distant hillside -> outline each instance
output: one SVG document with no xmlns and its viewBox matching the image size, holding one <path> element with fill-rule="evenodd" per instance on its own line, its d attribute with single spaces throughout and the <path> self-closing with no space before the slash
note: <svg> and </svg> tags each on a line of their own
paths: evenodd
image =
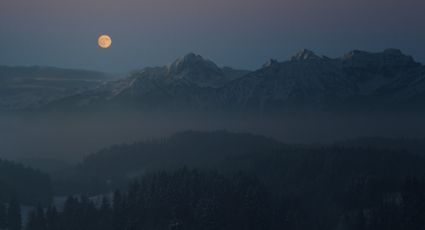
<svg viewBox="0 0 425 230">
<path fill-rule="evenodd" d="M 103 73 L 92 71 L 65 69 L 50 67 L 22 67 L 0 66 L 0 110 L 11 110 L 32 108 L 42 106 L 53 100 L 85 91 L 93 88 L 97 86 L 102 82 L 108 79 L 107 75 Z"/>
<path fill-rule="evenodd" d="M 420 138 L 415 139 L 407 138 L 395 138 L 373 137 L 360 137 L 362 138 L 350 139 L 352 140 L 339 141 L 335 143 L 335 147 L 336 146 L 351 148 L 373 148 L 383 150 L 404 151 L 412 153 L 419 155 L 425 156 L 425 138 L 420 139 Z"/>
</svg>

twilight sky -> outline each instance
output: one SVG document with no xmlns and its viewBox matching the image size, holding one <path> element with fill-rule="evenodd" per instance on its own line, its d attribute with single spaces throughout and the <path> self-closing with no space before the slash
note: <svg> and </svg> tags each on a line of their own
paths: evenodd
<svg viewBox="0 0 425 230">
<path fill-rule="evenodd" d="M 380 51 L 386 48 L 399 48 L 425 64 L 425 0 L 419 0 L 71 0 L 0 0 L 0 65 L 43 65 L 74 68 L 83 68 L 114 72 L 124 72 L 137 68 L 167 64 L 176 58 L 190 52 L 198 53 L 214 61 L 218 64 L 248 69 L 256 69 L 270 58 L 285 60 L 301 48 L 309 48 L 320 54 L 337 57 L 353 49 Z M 110 34 L 114 42 L 110 49 L 102 50 L 97 47 L 97 37 L 103 33 Z"/>
</svg>

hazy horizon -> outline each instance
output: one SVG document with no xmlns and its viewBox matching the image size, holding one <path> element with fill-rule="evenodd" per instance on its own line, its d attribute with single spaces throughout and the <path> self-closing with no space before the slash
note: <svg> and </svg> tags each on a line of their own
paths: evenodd
<svg viewBox="0 0 425 230">
<path fill-rule="evenodd" d="M 214 61 L 220 66 L 224 65 L 242 69 L 256 69 L 270 58 L 285 60 L 301 48 L 308 48 L 320 54 L 336 57 L 354 49 L 373 51 L 381 51 L 386 48 L 399 48 L 422 63 L 425 61 L 425 48 L 421 45 L 425 39 L 425 31 L 420 29 L 425 18 L 421 11 L 425 6 L 425 2 L 418 0 L 403 1 L 399 0 L 350 1 L 324 0 L 320 1 L 306 0 L 299 1 L 291 0 L 242 1 L 238 0 L 226 1 L 222 0 L 140 1 L 129 0 L 119 1 L 79 0 L 71 2 L 65 1 L 36 0 L 29 2 L 21 0 L 5 0 L 0 3 L 0 51 L 0 64 L 31 66 L 35 65 L 98 70 L 106 72 L 121 72 L 151 66 L 163 65 L 188 52 L 198 53 Z M 99 49 L 96 44 L 97 38 L 100 34 L 110 34 L 113 40 L 112 48 L 105 50 Z"/>
<path fill-rule="evenodd" d="M 160 67 L 172 64 L 175 61 L 179 58 L 183 57 L 191 53 L 202 56 L 204 59 L 212 61 L 220 67 L 229 67 L 242 70 L 250 71 L 254 71 L 260 69 L 265 63 L 271 59 L 276 60 L 280 62 L 290 61 L 291 57 L 295 55 L 298 52 L 305 49 L 313 51 L 316 55 L 332 58 L 340 58 L 344 55 L 352 51 L 357 50 L 374 53 L 379 53 L 384 51 L 388 49 L 397 49 L 399 48 L 390 47 L 385 49 L 373 51 L 369 50 L 354 49 L 348 50 L 346 52 L 336 56 L 330 56 L 325 53 L 316 53 L 313 49 L 307 48 L 302 48 L 294 52 L 290 55 L 284 59 L 277 59 L 273 57 L 266 59 L 260 64 L 249 69 L 247 68 L 238 68 L 234 66 L 225 63 L 221 64 L 221 65 L 214 60 L 200 53 L 193 52 L 189 51 L 184 53 L 179 56 L 177 56 L 173 59 L 164 62 L 164 63 L 156 65 L 146 66 L 137 67 L 125 70 L 117 71 L 110 71 L 98 69 L 79 67 L 62 66 L 46 65 L 38 65 L 34 64 L 20 65 L 21 64 L 13 65 L 14 64 L 9 65 L 1 63 L 0 62 L 0 66 L 15 67 L 22 67 L 26 68 L 37 67 L 56 68 L 68 70 L 76 70 L 91 71 L 102 72 L 108 74 L 125 74 L 135 70 L 142 69 L 148 67 Z M 410 56 L 417 62 L 423 65 L 423 62 L 416 57 L 404 52 L 403 50 L 400 51 L 405 55 Z"/>
</svg>

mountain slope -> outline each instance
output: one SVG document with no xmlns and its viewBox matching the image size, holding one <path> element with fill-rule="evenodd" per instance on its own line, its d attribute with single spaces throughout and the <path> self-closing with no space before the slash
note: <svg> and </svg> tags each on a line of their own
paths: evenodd
<svg viewBox="0 0 425 230">
<path fill-rule="evenodd" d="M 396 104 L 413 99 L 425 91 L 425 87 L 421 84 L 425 76 L 423 72 L 424 67 L 417 63 L 409 56 L 404 55 L 398 50 L 386 50 L 380 53 L 372 53 L 361 51 L 353 51 L 340 58 L 332 59 L 325 57 L 321 57 L 308 50 L 302 50 L 289 61 L 281 63 L 275 61 L 270 62 L 261 69 L 235 81 L 225 87 L 222 94 L 225 98 L 224 101 L 232 102 L 237 101 L 240 106 L 252 107 L 262 109 L 283 109 L 294 106 L 303 107 L 333 108 L 341 106 L 349 107 L 355 105 L 368 106 L 371 102 L 377 105 L 381 103 Z M 343 105 L 349 101 L 349 105 Z"/>
<path fill-rule="evenodd" d="M 197 109 L 202 108 L 208 108 L 211 104 L 204 102 L 215 100 L 218 88 L 222 87 L 229 82 L 245 75 L 248 71 L 233 69 L 229 67 L 220 68 L 213 62 L 193 53 L 190 53 L 177 59 L 171 65 L 160 67 L 151 67 L 145 68 L 139 71 L 135 71 L 125 78 L 108 82 L 93 90 L 54 102 L 51 106 L 54 108 L 61 107 L 98 107 L 116 105 L 125 106 L 133 108 L 180 108 L 184 107 Z"/>
<path fill-rule="evenodd" d="M 288 106 L 307 106 L 320 107 L 335 100 L 343 100 L 351 95 L 355 93 L 355 84 L 351 79 L 347 78 L 338 60 L 333 60 L 321 58 L 309 51 L 305 50 L 293 57 L 291 61 L 281 63 L 274 61 L 269 62 L 260 69 L 242 78 L 236 80 L 223 88 L 220 95 L 223 97 L 223 103 L 229 102 L 232 103 L 236 102 L 238 106 L 263 110 L 264 109 L 282 109 Z"/>
</svg>

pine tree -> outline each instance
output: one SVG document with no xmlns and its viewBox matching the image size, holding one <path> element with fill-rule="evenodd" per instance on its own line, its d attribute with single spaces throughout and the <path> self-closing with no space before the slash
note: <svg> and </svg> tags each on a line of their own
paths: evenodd
<svg viewBox="0 0 425 230">
<path fill-rule="evenodd" d="M 7 212 L 6 205 L 2 202 L 0 202 L 0 229 L 5 229 L 7 226 Z"/>
<path fill-rule="evenodd" d="M 30 213 L 28 221 L 26 225 L 26 230 L 45 230 L 47 229 L 46 225 L 46 221 L 44 211 L 40 204 L 35 211 L 34 209 L 31 213 Z"/>
<path fill-rule="evenodd" d="M 47 209 L 46 214 L 46 224 L 47 230 L 58 230 L 59 228 L 59 222 L 58 217 L 59 215 L 55 206 L 51 206 Z"/>
<path fill-rule="evenodd" d="M 20 205 L 16 198 L 12 198 L 9 204 L 9 206 L 7 210 L 7 223 L 8 229 L 13 230 L 21 230 L 22 226 L 21 210 Z"/>
<path fill-rule="evenodd" d="M 98 228 L 104 230 L 109 230 L 113 229 L 112 223 L 113 223 L 112 219 L 112 215 L 111 206 L 109 201 L 107 197 L 103 197 L 102 199 L 102 203 L 99 212 L 99 219 Z"/>
<path fill-rule="evenodd" d="M 36 230 L 46 230 L 46 221 L 44 211 L 41 205 L 39 204 L 36 211 L 36 228 L 37 226 Z"/>
<path fill-rule="evenodd" d="M 123 196 L 122 196 L 120 191 L 118 190 L 117 189 L 114 193 L 113 198 L 112 209 L 113 215 L 114 229 L 118 230 L 123 228 L 124 223 L 123 206 Z"/>
<path fill-rule="evenodd" d="M 25 228 L 27 230 L 36 230 L 37 228 L 37 220 L 36 213 L 35 211 L 31 211 L 29 214 L 28 220 Z"/>
</svg>

